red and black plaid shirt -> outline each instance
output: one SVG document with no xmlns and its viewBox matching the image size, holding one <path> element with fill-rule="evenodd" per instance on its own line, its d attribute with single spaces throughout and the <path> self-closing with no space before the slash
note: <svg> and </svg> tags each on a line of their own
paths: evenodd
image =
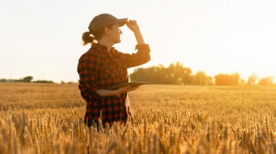
<svg viewBox="0 0 276 154">
<path fill-rule="evenodd" d="M 137 66 L 145 63 L 150 60 L 150 49 L 148 44 L 138 44 L 135 49 L 139 49 L 137 53 L 129 54 L 118 52 L 115 48 L 111 48 L 110 51 L 111 55 L 113 51 L 113 57 L 111 57 L 107 51 L 107 47 L 96 43 L 92 43 L 92 47 L 85 53 L 80 57 L 78 65 L 79 81 L 79 88 L 81 92 L 81 96 L 86 100 L 87 104 L 86 109 L 86 113 L 84 118 L 85 122 L 88 119 L 97 120 L 100 116 L 100 110 L 102 113 L 102 121 L 104 126 L 107 121 L 111 127 L 114 121 L 119 121 L 126 122 L 128 114 L 132 114 L 129 105 L 126 101 L 127 93 L 122 94 L 119 98 L 116 96 L 102 97 L 95 91 L 98 89 L 106 89 L 118 85 L 123 84 L 128 82 L 128 75 L 127 68 Z"/>
</svg>

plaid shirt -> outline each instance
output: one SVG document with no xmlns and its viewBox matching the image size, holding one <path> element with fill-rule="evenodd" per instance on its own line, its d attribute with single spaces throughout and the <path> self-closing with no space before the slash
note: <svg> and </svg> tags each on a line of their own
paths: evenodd
<svg viewBox="0 0 276 154">
<path fill-rule="evenodd" d="M 80 89 L 82 98 L 87 102 L 86 109 L 86 113 L 84 119 L 85 122 L 88 118 L 89 119 L 97 121 L 100 116 L 100 111 L 102 114 L 102 120 L 104 127 L 107 121 L 111 127 L 114 121 L 126 122 L 128 114 L 131 114 L 130 106 L 127 102 L 127 93 L 122 94 L 119 98 L 116 96 L 101 97 L 96 91 L 98 89 L 106 89 L 118 85 L 123 84 L 128 82 L 128 75 L 127 68 L 137 66 L 145 63 L 150 60 L 150 49 L 148 44 L 138 44 L 135 49 L 139 49 L 137 53 L 129 54 L 122 53 L 118 51 L 112 47 L 109 52 L 114 54 L 112 58 L 107 51 L 107 47 L 96 43 L 92 43 L 92 47 L 85 53 L 80 57 L 77 69 L 80 77 L 79 82 L 79 89 Z"/>
</svg>

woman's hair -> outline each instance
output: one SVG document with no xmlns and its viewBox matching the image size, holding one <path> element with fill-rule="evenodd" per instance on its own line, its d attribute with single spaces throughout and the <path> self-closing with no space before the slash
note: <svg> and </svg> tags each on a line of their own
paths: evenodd
<svg viewBox="0 0 276 154">
<path fill-rule="evenodd" d="M 102 29 L 96 32 L 92 33 L 88 31 L 83 33 L 82 36 L 83 45 L 86 45 L 93 42 L 94 40 L 98 40 L 97 41 L 101 38 L 104 33 L 104 30 L 105 28 Z M 113 24 L 110 25 L 105 27 L 109 27 L 107 28 L 112 29 Z M 90 35 L 92 34 L 93 36 Z"/>
</svg>

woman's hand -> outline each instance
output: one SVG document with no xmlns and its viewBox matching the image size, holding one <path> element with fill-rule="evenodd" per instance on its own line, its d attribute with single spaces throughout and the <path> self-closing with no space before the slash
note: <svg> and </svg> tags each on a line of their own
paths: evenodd
<svg viewBox="0 0 276 154">
<path fill-rule="evenodd" d="M 120 97 L 120 94 L 135 90 L 136 89 L 140 87 L 138 86 L 133 86 L 135 87 L 128 86 L 127 87 L 123 87 L 116 90 L 116 95 L 114 96 Z"/>
<path fill-rule="evenodd" d="M 136 21 L 137 20 L 130 20 L 126 22 L 127 27 L 132 31 L 133 31 L 136 38 L 138 44 L 145 44 L 143 37 L 140 31 L 140 29 Z"/>
<path fill-rule="evenodd" d="M 120 94 L 135 90 L 136 89 L 140 86 L 130 87 L 132 86 L 128 86 L 126 87 L 120 88 L 116 90 L 115 90 L 99 89 L 95 91 L 102 97 L 115 96 L 120 97 Z"/>
<path fill-rule="evenodd" d="M 128 20 L 130 21 L 126 21 L 126 24 L 129 29 L 135 33 L 135 32 L 140 31 L 140 29 L 138 25 L 136 20 Z"/>
</svg>

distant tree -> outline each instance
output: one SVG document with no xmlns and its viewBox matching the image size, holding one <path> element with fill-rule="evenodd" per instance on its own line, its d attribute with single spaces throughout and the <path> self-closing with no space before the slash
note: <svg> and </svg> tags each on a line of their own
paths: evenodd
<svg viewBox="0 0 276 154">
<path fill-rule="evenodd" d="M 23 78 L 23 82 L 32 82 L 30 81 L 34 78 L 31 76 L 27 76 Z"/>
<path fill-rule="evenodd" d="M 240 79 L 240 85 L 246 85 L 246 83 L 245 79 Z"/>
<path fill-rule="evenodd" d="M 130 76 L 131 81 L 147 81 L 151 83 L 154 83 L 153 79 L 152 81 L 151 78 L 153 73 L 150 71 L 154 70 L 153 67 L 149 67 L 151 68 L 141 68 L 135 69 L 133 73 Z"/>
<path fill-rule="evenodd" d="M 208 85 L 214 85 L 214 81 L 213 77 L 209 76 L 208 77 Z"/>
<path fill-rule="evenodd" d="M 267 76 L 269 77 L 262 78 L 258 81 L 258 85 L 269 86 L 269 85 L 273 85 L 273 77 L 271 76 Z"/>
<path fill-rule="evenodd" d="M 237 73 L 233 74 L 221 74 L 215 75 L 214 79 L 215 78 L 216 85 L 238 85 L 240 80 L 240 75 Z"/>
<path fill-rule="evenodd" d="M 35 83 L 55 83 L 51 80 L 38 80 L 36 81 L 32 81 Z"/>
<path fill-rule="evenodd" d="M 192 80 L 191 73 L 192 75 L 192 70 L 190 68 L 186 67 L 184 67 L 182 71 L 183 71 L 182 80 L 183 84 L 188 85 L 186 84 L 191 84 Z"/>
<path fill-rule="evenodd" d="M 252 75 L 248 77 L 247 84 L 248 85 L 255 85 L 257 80 L 257 75 L 253 73 Z"/>
<path fill-rule="evenodd" d="M 183 67 L 183 64 L 182 64 L 178 62 L 170 64 L 168 68 L 165 68 L 163 65 L 159 64 L 158 66 L 154 66 L 147 68 L 139 68 L 134 70 L 134 71 L 130 76 L 131 81 L 147 81 L 154 84 L 190 84 L 191 80 L 191 76 L 192 70 L 189 68 Z"/>
<path fill-rule="evenodd" d="M 171 81 L 175 84 L 190 84 L 191 82 L 191 76 L 192 70 L 189 68 L 184 67 L 183 64 L 182 64 L 178 62 L 174 63 L 173 63 L 169 65 L 168 70 L 168 71 L 171 76 Z"/>
<path fill-rule="evenodd" d="M 190 84 L 197 85 L 207 85 L 212 84 L 212 77 L 207 76 L 205 72 L 204 71 L 200 71 L 198 72 L 194 75 L 192 77 L 192 83 Z"/>
</svg>

